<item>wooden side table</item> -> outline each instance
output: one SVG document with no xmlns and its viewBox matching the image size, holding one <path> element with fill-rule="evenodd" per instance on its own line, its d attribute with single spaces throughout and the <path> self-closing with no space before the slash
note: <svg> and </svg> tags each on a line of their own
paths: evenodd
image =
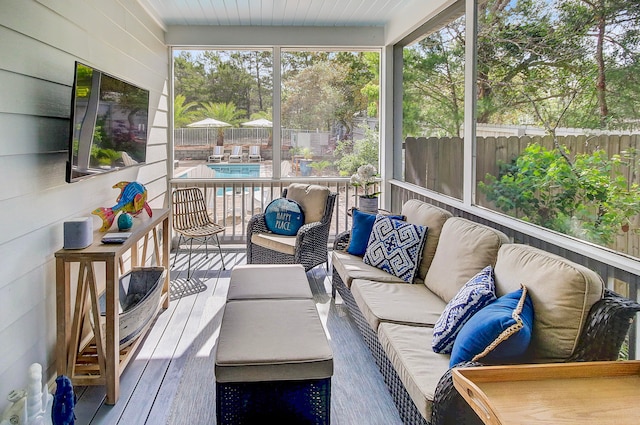
<svg viewBox="0 0 640 425">
<path fill-rule="evenodd" d="M 152 240 L 156 265 L 162 265 L 168 272 L 169 264 L 169 208 L 153 210 L 152 217 L 148 217 L 145 212 L 135 219 L 132 234 L 123 244 L 104 244 L 100 242 L 104 233 L 94 232 L 94 242 L 87 248 L 75 250 L 63 249 L 56 252 L 57 345 L 56 354 L 57 373 L 67 375 L 75 385 L 106 385 L 106 404 L 115 404 L 119 397 L 119 383 L 120 375 L 130 360 L 149 328 L 143 330 L 133 344 L 121 350 L 119 344 L 119 275 L 124 272 L 123 256 L 130 252 L 131 260 L 131 267 L 146 266 L 147 250 Z M 106 327 L 104 333 L 99 323 L 98 290 L 95 263 L 105 263 Z M 71 263 L 79 263 L 75 303 L 73 316 L 71 310 Z M 82 338 L 83 321 L 88 311 L 92 315 L 95 323 L 93 336 Z M 158 307 L 168 308 L 169 303 L 169 273 L 166 274 Z M 161 227 L 162 235 L 161 248 L 157 227 Z M 142 253 L 140 253 L 140 241 L 142 241 Z M 90 303 L 86 303 L 88 295 Z"/>
<path fill-rule="evenodd" d="M 520 424 L 527 425 L 570 424 L 627 425 L 637 424 L 640 417 L 640 397 L 637 392 L 640 387 L 640 361 L 602 361 L 598 362 L 586 362 L 455 368 L 452 373 L 454 386 L 485 424 L 496 425 Z"/>
</svg>

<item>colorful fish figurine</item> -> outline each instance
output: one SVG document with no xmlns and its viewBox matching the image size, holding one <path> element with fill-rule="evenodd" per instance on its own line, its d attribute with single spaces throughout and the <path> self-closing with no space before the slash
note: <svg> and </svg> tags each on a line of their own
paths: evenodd
<svg viewBox="0 0 640 425">
<path fill-rule="evenodd" d="M 143 185 L 137 182 L 130 182 L 122 181 L 113 186 L 113 188 L 120 188 L 121 192 L 116 201 L 116 205 L 111 208 L 107 208 L 101 207 L 93 211 L 92 214 L 97 215 L 102 218 L 103 224 L 99 231 L 106 232 L 112 225 L 118 212 L 125 212 L 136 216 L 141 213 L 144 208 L 150 217 L 152 217 L 152 210 L 146 201 L 147 199 L 147 190 Z"/>
</svg>

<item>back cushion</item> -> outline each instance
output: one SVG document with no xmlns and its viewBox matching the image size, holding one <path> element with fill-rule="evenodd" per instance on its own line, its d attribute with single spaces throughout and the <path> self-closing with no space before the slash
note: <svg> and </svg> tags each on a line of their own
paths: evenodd
<svg viewBox="0 0 640 425">
<path fill-rule="evenodd" d="M 495 268 L 496 296 L 500 296 L 518 289 L 521 283 L 526 286 L 534 307 L 534 330 L 531 344 L 532 354 L 536 361 L 551 362 L 564 361 L 572 354 L 591 307 L 604 295 L 604 284 L 599 275 L 587 268 L 564 258 L 527 245 L 517 244 L 506 244 L 500 248 Z"/>
<path fill-rule="evenodd" d="M 293 183 L 288 186 L 286 198 L 293 200 L 300 204 L 304 212 L 305 224 L 321 221 L 325 211 L 327 199 L 330 192 L 328 187 L 316 185 Z"/>
<path fill-rule="evenodd" d="M 418 279 L 423 281 L 432 263 L 442 228 L 446 220 L 453 216 L 452 214 L 445 210 L 418 200 L 413 199 L 407 201 L 403 206 L 401 214 L 405 216 L 408 223 L 415 224 L 428 227 L 427 238 L 423 248 L 422 257 L 417 276 Z"/>
<path fill-rule="evenodd" d="M 509 241 L 505 234 L 493 228 L 458 217 L 454 217 L 447 220 L 443 226 L 436 251 L 431 266 L 428 271 L 425 280 L 425 285 L 446 302 L 450 301 L 458 292 L 463 285 L 488 265 L 495 266 L 498 251 L 501 246 Z"/>
</svg>

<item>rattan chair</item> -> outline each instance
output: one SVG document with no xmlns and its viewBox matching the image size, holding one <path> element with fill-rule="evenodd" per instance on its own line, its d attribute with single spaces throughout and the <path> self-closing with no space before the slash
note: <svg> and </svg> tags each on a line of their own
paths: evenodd
<svg viewBox="0 0 640 425">
<path fill-rule="evenodd" d="M 225 269 L 224 260 L 219 241 L 218 234 L 226 229 L 222 226 L 214 222 L 207 212 L 206 205 L 202 191 L 196 187 L 189 188 L 177 189 L 173 192 L 172 198 L 173 218 L 173 229 L 179 233 L 178 250 L 183 239 L 189 239 L 189 254 L 187 279 L 189 280 L 191 276 L 191 257 L 194 239 L 202 239 L 205 246 L 205 254 L 208 258 L 208 252 L 207 241 L 209 237 L 214 236 L 217 244 L 222 263 L 223 270 Z M 178 255 L 177 251 L 173 262 L 172 269 L 174 266 Z"/>
<path fill-rule="evenodd" d="M 249 221 L 247 227 L 247 264 L 302 264 L 307 271 L 320 264 L 325 263 L 328 271 L 328 236 L 335 203 L 336 193 L 331 191 L 327 197 L 322 218 L 318 221 L 307 223 L 300 228 L 295 236 L 283 236 L 273 235 L 267 227 L 264 213 L 254 215 Z M 284 249 L 276 249 L 259 245 L 252 240 L 255 234 L 268 234 L 274 237 L 275 245 L 279 245 Z M 287 197 L 288 187 L 283 190 L 282 197 Z"/>
</svg>

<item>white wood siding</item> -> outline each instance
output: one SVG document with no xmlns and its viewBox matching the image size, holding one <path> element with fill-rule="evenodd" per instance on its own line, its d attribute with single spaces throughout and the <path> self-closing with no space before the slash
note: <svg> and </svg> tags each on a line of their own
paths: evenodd
<svg viewBox="0 0 640 425">
<path fill-rule="evenodd" d="M 6 396 L 10 390 L 26 387 L 28 366 L 35 361 L 43 365 L 49 378 L 55 377 L 55 252 L 63 246 L 63 221 L 86 215 L 99 206 L 113 206 L 119 191 L 111 187 L 120 180 L 139 181 L 148 187 L 152 208 L 166 205 L 167 176 L 168 76 L 168 53 L 164 40 L 164 30 L 133 0 L 2 0 L 0 7 L 0 343 L 0 412 L 7 406 Z M 65 183 L 65 166 L 74 66 L 75 59 L 150 90 L 150 131 L 146 165 L 108 174 L 72 184 Z M 93 215 L 95 229 L 101 221 Z"/>
</svg>

